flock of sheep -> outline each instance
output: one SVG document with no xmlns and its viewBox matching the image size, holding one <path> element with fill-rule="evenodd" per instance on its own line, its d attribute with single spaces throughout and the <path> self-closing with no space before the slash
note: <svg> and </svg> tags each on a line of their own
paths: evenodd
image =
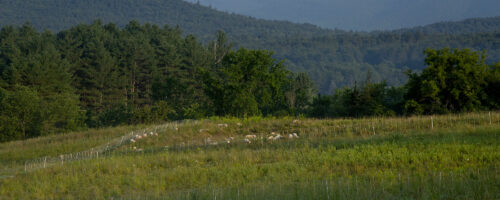
<svg viewBox="0 0 500 200">
<path fill-rule="evenodd" d="M 251 142 L 257 140 L 262 140 L 266 139 L 268 141 L 276 141 L 287 138 L 286 137 L 286 135 L 282 135 L 278 133 L 272 131 L 268 137 L 260 136 L 260 138 L 256 135 L 246 135 L 241 141 L 244 143 L 249 144 L 253 143 Z M 149 133 L 137 134 L 130 139 L 130 143 L 135 143 L 139 140 L 149 137 L 158 136 L 158 133 L 155 131 Z M 209 137 L 204 140 L 206 145 L 217 145 L 220 143 L 217 141 L 213 140 Z M 235 137 L 229 137 L 225 138 L 223 143 L 229 144 L 235 141 Z M 299 138 L 298 134 L 296 133 L 290 133 L 292 134 L 288 134 L 288 139 L 295 139 Z M 227 124 L 217 124 L 218 129 L 219 128 L 226 128 L 230 126 Z M 143 149 L 135 147 L 134 145 L 133 150 L 137 152 L 141 152 L 144 150 Z M 200 129 L 199 132 L 201 133 L 209 130 L 207 129 Z M 241 123 L 237 123 L 238 127 L 243 125 Z M 294 120 L 293 123 L 298 123 L 298 120 Z M 177 127 L 173 128 L 177 131 L 179 130 Z"/>
<path fill-rule="evenodd" d="M 268 141 L 275 141 L 286 138 L 279 133 L 271 132 L 271 136 L 270 134 L 267 138 Z M 246 143 L 250 144 L 253 140 L 257 140 L 259 138 L 255 135 L 246 135 L 244 139 L 243 140 L 244 143 Z M 288 139 L 292 139 L 299 138 L 298 134 L 296 133 L 291 133 L 293 134 L 288 134 Z M 264 139 L 261 135 L 261 138 L 259 139 Z"/>
<path fill-rule="evenodd" d="M 149 133 L 137 134 L 133 137 L 135 138 L 131 138 L 130 141 L 132 143 L 136 143 L 137 140 L 142 140 L 140 139 L 147 138 L 149 136 L 158 136 L 158 134 L 155 130 L 155 132 L 151 132 L 148 134 Z M 144 150 L 142 149 L 138 149 L 138 148 L 134 146 L 133 149 L 134 151 L 141 152 Z M 176 129 L 178 130 L 177 127 Z"/>
</svg>

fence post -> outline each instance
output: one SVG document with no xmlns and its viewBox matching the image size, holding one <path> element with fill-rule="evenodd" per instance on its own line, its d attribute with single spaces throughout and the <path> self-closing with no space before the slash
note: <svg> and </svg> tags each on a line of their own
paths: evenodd
<svg viewBox="0 0 500 200">
<path fill-rule="evenodd" d="M 46 161 L 47 157 L 44 157 L 43 169 L 44 168 L 46 168 Z"/>
<path fill-rule="evenodd" d="M 491 112 L 491 110 L 489 113 L 489 122 L 491 126 L 492 124 Z"/>
<path fill-rule="evenodd" d="M 434 127 L 433 122 L 433 117 L 431 115 L 431 129 L 435 128 Z"/>
<path fill-rule="evenodd" d="M 330 200 L 329 193 L 328 180 L 325 181 L 326 185 L 327 199 Z"/>
<path fill-rule="evenodd" d="M 372 120 L 372 125 L 373 135 L 377 134 L 375 133 L 374 122 Z"/>
</svg>

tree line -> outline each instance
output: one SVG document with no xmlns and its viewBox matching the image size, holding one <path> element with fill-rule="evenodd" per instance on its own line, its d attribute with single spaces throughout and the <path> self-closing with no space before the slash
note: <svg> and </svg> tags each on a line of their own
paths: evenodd
<svg viewBox="0 0 500 200">
<path fill-rule="evenodd" d="M 217 115 L 221 116 L 288 115 L 304 110 L 313 94 L 312 83 L 305 74 L 295 74 L 287 70 L 281 61 L 274 59 L 272 52 L 262 50 L 234 49 L 223 32 L 217 32 L 215 40 L 205 45 L 201 43 L 192 35 L 184 36 L 179 28 L 161 27 L 148 24 L 142 25 L 134 20 L 122 29 L 113 24 L 107 24 L 98 21 L 89 25 L 79 25 L 55 34 L 47 31 L 39 32 L 30 25 L 19 27 L 6 26 L 0 30 L 0 141 L 15 140 L 82 129 L 89 127 L 101 127 L 128 124 L 153 123 L 170 120 L 193 119 Z"/>
<path fill-rule="evenodd" d="M 486 53 L 464 49 L 427 50 L 425 62 L 427 66 L 421 73 L 407 71 L 408 83 L 402 86 L 390 86 L 385 82 L 375 82 L 369 72 L 364 81 L 335 91 L 332 95 L 320 95 L 308 75 L 289 71 L 285 61 L 275 59 L 272 51 L 234 48 L 223 31 L 216 33 L 213 41 L 203 44 L 194 35 L 184 35 L 179 28 L 163 27 L 132 21 L 123 28 L 97 21 L 92 24 L 82 24 L 54 34 L 48 31 L 39 32 L 28 24 L 20 27 L 5 26 L 0 31 L 0 142 L 66 132 L 88 128 L 147 123 L 186 119 L 197 119 L 212 116 L 233 116 L 238 117 L 300 115 L 312 117 L 342 117 L 385 116 L 441 113 L 493 109 L 499 109 L 500 64 L 486 65 Z"/>
<path fill-rule="evenodd" d="M 156 0 L 152 1 L 134 0 L 123 1 L 111 0 L 43 0 L 37 1 L 1 0 L 0 5 L 0 27 L 14 24 L 21 25 L 28 21 L 38 30 L 48 29 L 52 31 L 59 31 L 68 29 L 78 23 L 91 23 L 96 19 L 116 23 L 118 27 L 124 28 L 132 18 L 142 23 L 148 22 L 162 26 L 167 24 L 173 27 L 178 26 L 188 34 L 193 34 L 205 45 L 213 40 L 213 34 L 218 30 L 224 31 L 235 46 L 253 49 L 267 49 L 275 52 L 274 59 L 286 59 L 285 64 L 292 72 L 304 72 L 313 80 L 322 94 L 329 94 L 340 88 L 347 86 L 354 86 L 355 82 L 364 79 L 367 71 L 371 71 L 371 80 L 377 82 L 385 80 L 391 85 L 405 84 L 409 79 L 404 73 L 406 69 L 423 70 L 425 56 L 421 53 L 427 48 L 440 49 L 445 47 L 456 48 L 467 48 L 475 50 L 488 50 L 489 56 L 486 62 L 490 64 L 500 60 L 500 17 L 472 19 L 456 22 L 445 22 L 419 27 L 390 31 L 359 32 L 325 29 L 309 24 L 299 24 L 282 21 L 264 20 L 220 11 L 181 0 Z"/>
<path fill-rule="evenodd" d="M 388 85 L 385 81 L 379 82 L 373 82 L 369 71 L 365 80 L 359 84 L 357 82 L 354 87 L 348 87 L 336 90 L 333 95 L 319 95 L 314 99 L 309 112 L 309 116 L 318 117 L 355 117 L 438 114 L 476 111 L 485 110 L 495 110 L 500 108 L 500 62 L 493 65 L 485 65 L 486 53 L 464 49 L 455 49 L 446 48 L 438 50 L 430 49 L 425 50 L 425 67 L 420 74 L 409 70 L 405 73 L 409 79 L 406 84 L 397 87 Z"/>
</svg>

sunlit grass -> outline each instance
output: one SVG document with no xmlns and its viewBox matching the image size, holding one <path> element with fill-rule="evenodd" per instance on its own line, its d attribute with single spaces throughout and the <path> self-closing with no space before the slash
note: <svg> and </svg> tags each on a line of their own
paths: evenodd
<svg viewBox="0 0 500 200">
<path fill-rule="evenodd" d="M 380 118 L 335 120 L 293 119 L 256 119 L 249 121 L 234 119 L 210 119 L 158 130 L 159 136 L 149 136 L 134 143 L 125 143 L 120 147 L 97 158 L 59 164 L 25 173 L 21 170 L 15 172 L 15 177 L 0 179 L 0 196 L 10 199 L 41 198 L 54 198 L 58 199 L 77 198 L 107 199 L 111 198 L 142 199 L 147 198 L 188 199 L 388 199 L 414 198 L 419 199 L 500 199 L 500 134 L 499 113 L 472 113 L 464 116 L 453 115 L 405 118 Z M 23 159 L 30 159 L 37 156 L 56 155 L 61 152 L 78 151 L 102 143 L 108 138 L 117 138 L 137 127 L 124 127 L 106 130 L 108 137 L 100 130 L 93 133 L 75 133 L 73 137 L 63 136 L 3 144 L 0 148 L 2 155 L 13 155 L 51 147 L 52 143 L 57 150 L 46 150 L 33 155 L 1 158 L 4 163 L 22 163 Z M 272 131 L 285 136 L 290 133 L 298 133 L 299 139 L 266 140 Z M 248 133 L 259 136 L 249 144 L 241 141 Z M 217 146 L 207 143 L 207 138 L 218 142 Z M 235 137 L 230 143 L 224 143 L 228 137 Z M 8 147 L 23 147 L 7 151 Z M 95 142 L 84 142 L 91 137 Z M 71 148 L 63 148 L 66 142 Z"/>
</svg>

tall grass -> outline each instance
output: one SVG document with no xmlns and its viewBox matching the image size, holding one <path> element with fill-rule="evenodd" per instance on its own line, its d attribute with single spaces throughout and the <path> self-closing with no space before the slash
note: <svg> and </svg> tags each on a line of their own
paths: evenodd
<svg viewBox="0 0 500 200">
<path fill-rule="evenodd" d="M 30 172 L 17 171 L 12 178 L 0 179 L 0 198 L 14 199 L 41 198 L 57 199 L 76 198 L 108 199 L 112 198 L 135 199 L 336 199 L 399 199 L 403 198 L 460 199 L 498 199 L 500 192 L 500 179 L 498 171 L 500 167 L 500 113 L 469 113 L 471 114 L 404 118 L 380 118 L 325 120 L 303 119 L 295 122 L 291 119 L 273 119 L 248 121 L 233 119 L 211 119 L 187 124 L 176 129 L 160 129 L 158 137 L 148 137 L 137 142 L 125 144 L 98 158 L 58 164 Z M 271 141 L 264 139 L 271 132 L 276 132 L 284 135 L 295 132 L 299 134 L 300 138 Z M 60 141 L 54 143 L 56 147 L 68 141 L 78 148 L 87 145 L 80 137 L 66 141 L 62 135 Z M 254 134 L 259 137 L 250 144 L 240 141 L 248 134 Z M 40 145 L 45 144 L 48 149 L 51 145 L 44 138 L 40 138 Z M 216 145 L 207 144 L 207 138 L 220 142 Z M 235 138 L 230 144 L 224 143 L 227 137 Z M 29 146 L 23 146 L 19 154 L 29 150 Z M 131 128 L 122 128 L 125 135 Z M 228 123 L 228 127 L 220 126 L 219 123 Z M 111 139 L 121 135 L 117 133 Z"/>
</svg>

